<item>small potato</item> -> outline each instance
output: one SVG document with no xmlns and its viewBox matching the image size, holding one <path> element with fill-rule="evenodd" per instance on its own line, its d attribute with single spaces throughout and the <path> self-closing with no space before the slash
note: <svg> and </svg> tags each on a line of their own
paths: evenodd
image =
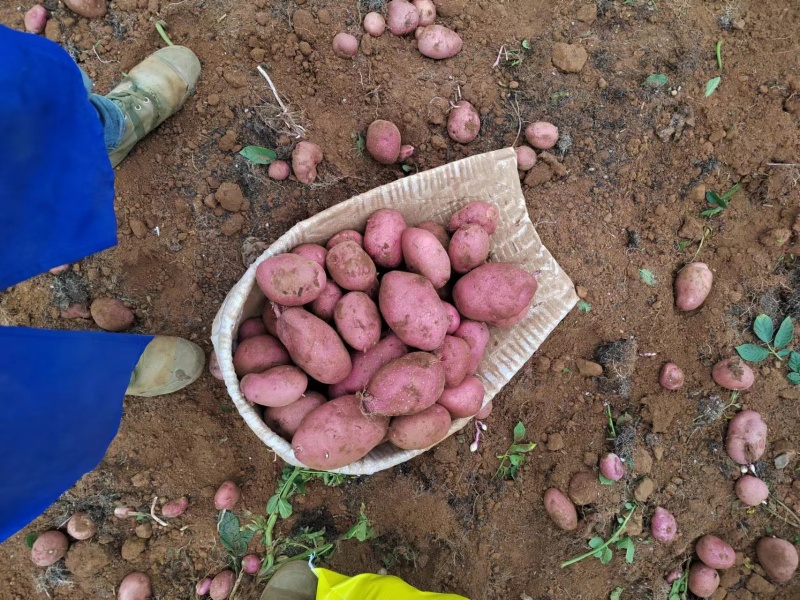
<svg viewBox="0 0 800 600">
<path fill-rule="evenodd" d="M 794 545 L 785 540 L 772 537 L 764 537 L 759 540 L 756 547 L 756 553 L 759 563 L 770 579 L 780 584 L 788 583 L 798 568 L 798 553 Z"/>
<path fill-rule="evenodd" d="M 356 352 L 352 358 L 352 369 L 349 375 L 342 382 L 329 386 L 329 398 L 336 398 L 341 396 L 353 394 L 365 390 L 367 386 L 379 369 L 392 360 L 399 358 L 408 353 L 410 349 L 393 333 L 391 333 L 365 352 Z"/>
<path fill-rule="evenodd" d="M 452 215 L 448 225 L 448 229 L 451 233 L 457 230 L 466 223 L 476 223 L 480 225 L 491 235 L 495 232 L 499 221 L 499 211 L 496 205 L 481 201 L 474 201 L 469 203 Z"/>
<path fill-rule="evenodd" d="M 651 522 L 651 533 L 654 539 L 661 543 L 670 543 L 675 538 L 677 531 L 677 525 L 675 517 L 668 511 L 661 507 L 657 507 L 654 512 Z"/>
<path fill-rule="evenodd" d="M 453 140 L 462 144 L 468 143 L 474 140 L 480 133 L 480 117 L 477 111 L 472 104 L 466 101 L 462 100 L 452 110 L 448 118 L 447 127 L 449 137 Z"/>
<path fill-rule="evenodd" d="M 454 304 L 464 318 L 492 323 L 517 316 L 530 306 L 538 286 L 534 275 L 514 265 L 503 263 L 488 263 L 475 268 L 457 281 L 453 289 Z"/>
<path fill-rule="evenodd" d="M 269 164 L 267 173 L 270 178 L 277 181 L 282 181 L 287 179 L 290 175 L 291 171 L 289 163 L 283 160 L 276 160 Z"/>
<path fill-rule="evenodd" d="M 69 542 L 66 536 L 61 532 L 56 530 L 52 530 L 39 535 L 32 545 L 31 552 L 31 560 L 36 566 L 43 567 L 47 567 L 59 561 L 66 553 L 69 546 Z"/>
<path fill-rule="evenodd" d="M 313 261 L 320 265 L 324 269 L 326 265 L 325 261 L 327 254 L 327 249 L 319 244 L 303 244 L 294 248 L 291 253 L 296 254 Z"/>
<path fill-rule="evenodd" d="M 481 409 L 485 394 L 485 387 L 483 383 L 474 376 L 470 375 L 465 378 L 460 384 L 454 387 L 446 388 L 436 402 L 445 407 L 453 418 L 463 418 L 475 416 Z"/>
<path fill-rule="evenodd" d="M 293 253 L 287 253 L 268 258 L 258 265 L 256 272 L 256 280 L 259 287 L 270 301 L 286 306 L 300 306 L 314 300 L 321 292 L 326 282 L 327 278 L 324 270 L 318 263 Z"/>
<path fill-rule="evenodd" d="M 235 584 L 236 576 L 234 572 L 230 570 L 224 570 L 216 575 L 212 580 L 210 591 L 210 596 L 212 600 L 227 600 Z"/>
<path fill-rule="evenodd" d="M 179 498 L 165 503 L 162 509 L 162 516 L 169 518 L 175 518 L 180 516 L 188 509 L 189 501 L 185 495 Z"/>
<path fill-rule="evenodd" d="M 688 579 L 688 588 L 692 593 L 701 598 L 706 598 L 712 595 L 718 589 L 720 579 L 717 571 L 701 562 L 693 562 L 689 570 Z"/>
<path fill-rule="evenodd" d="M 292 448 L 298 461 L 313 469 L 329 470 L 343 467 L 362 458 L 384 439 L 388 430 L 389 418 L 363 414 L 361 407 L 361 400 L 353 394 L 337 398 L 326 403 L 313 410 L 304 418 L 292 440 Z"/>
<path fill-rule="evenodd" d="M 565 531 L 574 531 L 577 527 L 577 512 L 575 507 L 566 495 L 564 495 L 559 489 L 551 488 L 544 493 L 544 504 L 546 512 L 553 522 L 561 529 Z"/>
<path fill-rule="evenodd" d="M 401 241 L 404 260 L 409 271 L 425 276 L 433 285 L 437 289 L 443 287 L 449 279 L 451 274 L 451 267 L 449 255 L 433 234 L 427 231 L 409 226 L 402 232 Z"/>
<path fill-rule="evenodd" d="M 312 313 L 323 320 L 329 322 L 333 319 L 335 307 L 344 294 L 343 290 L 332 280 L 328 280 L 325 285 L 321 294 L 315 300 L 310 303 L 309 308 Z"/>
<path fill-rule="evenodd" d="M 35 34 L 41 34 L 45 29 L 49 15 L 47 10 L 44 6 L 36 4 L 26 12 L 24 16 L 24 26 L 26 31 Z"/>
<path fill-rule="evenodd" d="M 582 471 L 574 474 L 570 479 L 568 493 L 571 500 L 578 506 L 583 506 L 595 503 L 599 500 L 601 493 L 601 485 L 596 475 L 587 471 Z"/>
<path fill-rule="evenodd" d="M 334 319 L 337 329 L 344 340 L 348 344 L 355 350 L 363 352 L 374 346 L 380 339 L 382 323 L 380 314 L 376 304 L 364 292 L 349 292 L 342 297 L 337 304 L 334 311 Z"/>
<path fill-rule="evenodd" d="M 349 241 L 357 243 L 359 246 L 363 247 L 363 238 L 362 234 L 354 230 L 344 230 L 337 233 L 330 238 L 326 244 L 326 248 L 328 251 L 335 246 L 343 242 Z"/>
<path fill-rule="evenodd" d="M 433 234 L 446 250 L 449 248 L 450 236 L 447 230 L 443 225 L 431 221 L 427 221 L 417 225 L 417 229 L 422 229 L 428 231 Z"/>
<path fill-rule="evenodd" d="M 408 415 L 418 413 L 434 404 L 441 395 L 445 384 L 444 368 L 440 361 L 433 354 L 426 352 L 412 352 L 381 367 L 370 382 L 363 400 L 363 405 L 366 413 L 388 416 Z"/>
<path fill-rule="evenodd" d="M 73 539 L 80 540 L 85 540 L 89 539 L 95 535 L 97 531 L 97 526 L 86 512 L 77 512 L 71 516 L 66 525 L 67 532 Z"/>
<path fill-rule="evenodd" d="M 242 559 L 242 570 L 247 574 L 252 575 L 256 575 L 260 569 L 262 561 L 258 555 L 252 554 L 247 554 Z"/>
<path fill-rule="evenodd" d="M 134 319 L 134 315 L 131 309 L 124 305 L 121 300 L 114 298 L 98 298 L 91 303 L 90 308 L 90 312 L 93 319 L 98 326 L 102 329 L 113 332 L 123 331 L 132 325 Z"/>
<path fill-rule="evenodd" d="M 398 212 L 392 209 L 381 209 L 371 214 L 368 220 L 363 238 L 364 249 L 373 260 L 377 266 L 388 269 L 396 269 L 401 263 L 403 259 L 402 245 L 401 241 L 403 232 L 407 227 L 404 217 Z"/>
<path fill-rule="evenodd" d="M 340 32 L 335 35 L 333 39 L 332 45 L 334 53 L 338 58 L 351 59 L 357 55 L 359 44 L 358 40 L 352 35 L 344 32 Z"/>
<path fill-rule="evenodd" d="M 264 372 L 245 375 L 240 382 L 240 388 L 243 394 L 248 401 L 264 406 L 275 407 L 285 406 L 298 400 L 304 393 L 308 385 L 307 375 L 299 368 L 289 365 L 284 365 L 271 368 Z"/>
<path fill-rule="evenodd" d="M 459 327 L 461 322 L 461 317 L 457 310 L 453 305 L 448 302 L 443 302 L 444 307 L 447 314 L 449 325 L 448 324 L 447 334 L 454 334 Z"/>
<path fill-rule="evenodd" d="M 453 270 L 458 273 L 463 274 L 485 263 L 488 259 L 490 248 L 489 236 L 484 228 L 477 224 L 468 223 L 459 228 L 453 235 L 449 246 L 448 253 Z"/>
<path fill-rule="evenodd" d="M 744 506 L 757 506 L 769 498 L 769 490 L 767 484 L 760 479 L 751 475 L 744 475 L 737 480 L 735 486 L 735 493 Z"/>
<path fill-rule="evenodd" d="M 311 377 L 322 383 L 331 384 L 344 380 L 350 372 L 352 366 L 350 357 L 341 339 L 331 326 L 302 308 L 289 308 L 282 314 L 277 323 L 278 335 L 286 348 L 293 362 Z"/>
<path fill-rule="evenodd" d="M 212 350 L 209 360 L 209 371 L 212 375 L 214 377 L 219 380 L 224 381 L 224 376 L 221 370 L 215 350 Z"/>
<path fill-rule="evenodd" d="M 301 141 L 296 146 L 292 153 L 292 169 L 298 181 L 305 184 L 310 184 L 314 182 L 317 176 L 317 165 L 323 161 L 323 153 L 319 146 L 311 142 Z"/>
<path fill-rule="evenodd" d="M 368 126 L 366 137 L 366 148 L 368 152 L 377 162 L 388 165 L 396 163 L 399 157 L 401 146 L 401 135 L 399 130 L 395 124 L 386 120 L 375 120 Z"/>
<path fill-rule="evenodd" d="M 528 146 L 519 146 L 514 148 L 517 156 L 517 161 L 518 169 L 522 171 L 527 171 L 533 168 L 537 161 L 537 156 L 534 150 Z"/>
<path fill-rule="evenodd" d="M 454 31 L 448 28 L 438 24 L 434 24 L 418 29 L 415 35 L 418 43 L 418 49 L 423 56 L 436 60 L 451 58 L 459 53 L 463 46 L 463 41 L 460 35 Z"/>
<path fill-rule="evenodd" d="M 704 535 L 696 542 L 695 551 L 698 557 L 704 564 L 713 569 L 727 569 L 732 567 L 736 562 L 735 552 L 731 546 L 718 537 L 711 535 Z"/>
<path fill-rule="evenodd" d="M 207 595 L 210 591 L 212 580 L 213 579 L 209 577 L 207 577 L 197 583 L 196 588 L 196 592 L 197 596 L 203 596 Z"/>
<path fill-rule="evenodd" d="M 308 392 L 295 402 L 281 407 L 269 407 L 264 412 L 264 420 L 268 427 L 286 440 L 290 441 L 292 437 L 299 427 L 304 417 L 317 407 L 325 403 L 326 399 L 321 394 L 314 392 Z"/>
<path fill-rule="evenodd" d="M 699 308 L 705 301 L 711 290 L 713 282 L 713 274 L 706 263 L 690 263 L 680 271 L 675 279 L 674 290 L 677 308 L 684 311 L 690 311 Z"/>
<path fill-rule="evenodd" d="M 442 406 L 435 404 L 416 414 L 396 417 L 391 420 L 388 434 L 390 442 L 399 448 L 406 450 L 424 449 L 439 443 L 447 436 L 451 423 L 451 417 L 447 410 Z"/>
<path fill-rule="evenodd" d="M 373 37 L 379 37 L 384 33 L 386 25 L 384 17 L 379 12 L 369 12 L 364 16 L 363 26 L 366 33 Z"/>
<path fill-rule="evenodd" d="M 412 156 L 413 156 L 416 150 L 414 146 L 409 144 L 405 144 L 401 146 L 398 161 L 400 162 L 404 162 Z"/>
<path fill-rule="evenodd" d="M 465 340 L 447 334 L 441 347 L 437 348 L 433 353 L 441 362 L 444 368 L 445 374 L 445 388 L 452 388 L 459 385 L 467 375 L 467 371 L 469 367 L 471 358 L 471 351 L 469 346 Z"/>
<path fill-rule="evenodd" d="M 559 135 L 558 128 L 553 124 L 546 122 L 534 122 L 527 126 L 525 132 L 525 138 L 532 147 L 543 150 L 549 149 L 556 145 Z"/>
<path fill-rule="evenodd" d="M 434 24 L 436 17 L 436 6 L 432 0 L 412 0 L 413 5 L 415 6 L 419 15 L 418 27 L 423 27 Z"/>
<path fill-rule="evenodd" d="M 359 244 L 353 241 L 346 241 L 335 245 L 329 250 L 326 259 L 326 265 L 332 279 L 343 289 L 351 291 L 365 291 L 370 287 L 377 277 L 376 265 Z"/>
<path fill-rule="evenodd" d="M 131 572 L 123 578 L 120 584 L 117 596 L 117 600 L 147 600 L 152 597 L 152 589 L 150 579 L 147 574 L 140 572 Z"/>
<path fill-rule="evenodd" d="M 740 465 L 750 465 L 757 461 L 763 454 L 766 448 L 767 432 L 767 426 L 762 419 L 760 414 L 751 410 L 743 410 L 736 414 L 729 424 L 726 439 L 726 450 L 730 458 Z"/>
<path fill-rule="evenodd" d="M 600 471 L 604 477 L 613 481 L 618 481 L 624 477 L 625 473 L 623 463 L 619 456 L 613 453 L 608 453 L 600 459 L 599 464 Z"/>
<path fill-rule="evenodd" d="M 476 373 L 483 358 L 486 346 L 488 343 L 490 335 L 486 324 L 467 320 L 462 320 L 457 330 L 453 335 L 464 339 L 470 347 L 471 353 L 471 357 L 467 373 L 471 375 Z"/>
<path fill-rule="evenodd" d="M 660 385 L 665 389 L 673 391 L 681 388 L 684 383 L 684 375 L 682 370 L 675 363 L 665 363 L 660 371 L 659 380 Z"/>
<path fill-rule="evenodd" d="M 238 503 L 241 498 L 241 492 L 237 484 L 229 480 L 222 483 L 215 494 L 214 499 L 214 505 L 217 510 L 231 510 Z"/>
<path fill-rule="evenodd" d="M 485 419 L 491 414 L 493 407 L 491 399 L 483 406 L 475 416 L 476 419 L 481 420 Z"/>
<path fill-rule="evenodd" d="M 390 32 L 394 35 L 401 36 L 408 34 L 415 30 L 418 26 L 419 22 L 419 14 L 415 6 L 405 0 L 391 0 L 388 4 L 388 24 Z"/>
<path fill-rule="evenodd" d="M 394 333 L 406 344 L 415 348 L 432 351 L 439 347 L 443 343 L 449 323 L 446 312 L 431 282 L 423 276 L 399 271 L 391 271 L 382 277 L 379 295 L 379 306 L 381 314 Z"/>
<path fill-rule="evenodd" d="M 267 333 L 263 320 L 259 317 L 244 320 L 241 324 L 238 333 L 238 341 L 240 342 L 249 338 L 264 335 Z"/>
<path fill-rule="evenodd" d="M 755 376 L 751 368 L 737 356 L 722 360 L 715 364 L 712 370 L 712 377 L 717 384 L 729 390 L 739 391 L 749 389 L 754 383 Z"/>
<path fill-rule="evenodd" d="M 288 351 L 279 340 L 270 335 L 263 335 L 246 339 L 238 345 L 233 358 L 233 363 L 237 376 L 241 378 L 248 374 L 263 372 L 273 367 L 284 365 L 288 365 L 291 361 Z"/>
</svg>

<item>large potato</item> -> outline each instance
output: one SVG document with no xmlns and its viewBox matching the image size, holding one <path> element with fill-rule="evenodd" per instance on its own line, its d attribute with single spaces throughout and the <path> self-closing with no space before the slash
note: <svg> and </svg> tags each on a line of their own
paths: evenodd
<svg viewBox="0 0 800 600">
<path fill-rule="evenodd" d="M 412 0 L 412 2 L 419 14 L 419 19 L 418 26 L 422 27 L 430 25 L 434 23 L 436 18 L 436 7 L 433 0 Z"/>
<path fill-rule="evenodd" d="M 317 317 L 302 308 L 289 308 L 278 318 L 277 329 L 279 338 L 286 348 L 293 362 L 313 378 L 322 383 L 332 384 L 344 380 L 350 372 L 352 366 L 350 357 L 341 339 L 332 327 Z"/>
<path fill-rule="evenodd" d="M 313 183 L 317 176 L 317 166 L 323 159 L 323 154 L 321 148 L 317 145 L 311 142 L 305 141 L 301 141 L 296 146 L 292 153 L 292 169 L 298 181 L 302 183 L 309 184 Z"/>
<path fill-rule="evenodd" d="M 255 317 L 243 321 L 239 328 L 238 335 L 238 341 L 240 342 L 249 338 L 264 335 L 268 332 L 267 331 L 262 319 L 259 317 Z"/>
<path fill-rule="evenodd" d="M 447 123 L 447 129 L 449 137 L 453 140 L 462 144 L 468 143 L 472 141 L 479 135 L 481 126 L 480 117 L 477 111 L 471 103 L 462 99 L 451 111 Z"/>
<path fill-rule="evenodd" d="M 323 404 L 306 415 L 292 439 L 292 448 L 297 459 L 310 468 L 324 470 L 340 468 L 362 458 L 383 440 L 388 430 L 389 418 L 364 414 L 361 409 L 361 400 L 353 395 L 340 397 Z"/>
<path fill-rule="evenodd" d="M 358 51 L 359 44 L 358 39 L 352 35 L 345 32 L 340 32 L 335 35 L 333 39 L 332 46 L 334 53 L 338 57 L 347 59 L 355 57 Z"/>
<path fill-rule="evenodd" d="M 118 600 L 149 600 L 152 596 L 152 591 L 150 578 L 147 574 L 140 572 L 131 572 L 123 578 L 120 584 L 117 596 Z"/>
<path fill-rule="evenodd" d="M 467 320 L 462 320 L 458 328 L 453 335 L 460 338 L 464 339 L 470 347 L 471 355 L 470 361 L 467 372 L 470 375 L 474 374 L 477 370 L 483 358 L 486 346 L 488 343 L 490 336 L 488 328 L 486 324 Z"/>
<path fill-rule="evenodd" d="M 453 233 L 466 223 L 476 223 L 484 227 L 489 235 L 492 235 L 496 230 L 499 219 L 499 210 L 495 205 L 482 201 L 474 201 L 469 203 L 452 215 L 449 222 L 448 230 Z"/>
<path fill-rule="evenodd" d="M 319 296 L 312 301 L 309 306 L 310 312 L 325 321 L 330 321 L 333 319 L 335 307 L 344 294 L 341 288 L 333 280 L 328 280 Z"/>
<path fill-rule="evenodd" d="M 240 382 L 240 388 L 242 393 L 248 401 L 264 406 L 273 407 L 279 407 L 288 405 L 300 399 L 307 388 L 308 382 L 307 375 L 299 368 L 289 365 L 285 365 L 272 368 L 262 373 L 254 373 L 246 375 Z"/>
<path fill-rule="evenodd" d="M 392 271 L 383 276 L 379 294 L 379 307 L 382 315 L 391 329 L 405 344 L 423 350 L 434 350 L 440 346 L 444 340 L 449 323 L 446 311 L 431 282 L 426 278 L 420 275 L 398 271 Z"/>
<path fill-rule="evenodd" d="M 485 393 L 485 388 L 483 383 L 474 376 L 470 375 L 465 378 L 459 385 L 450 388 L 446 388 L 436 402 L 445 407 L 453 418 L 463 418 L 475 416 L 481 409 Z"/>
<path fill-rule="evenodd" d="M 754 372 L 741 358 L 735 356 L 720 361 L 715 364 L 712 370 L 712 377 L 717 384 L 727 389 L 734 391 L 742 391 L 748 389 L 753 385 L 755 378 Z"/>
<path fill-rule="evenodd" d="M 364 408 L 368 413 L 389 416 L 415 414 L 433 405 L 442 393 L 445 383 L 444 368 L 439 360 L 432 354 L 425 352 L 413 352 L 398 359 L 393 360 L 379 369 L 369 384 L 363 400 Z"/>
<path fill-rule="evenodd" d="M 363 247 L 363 237 L 361 233 L 355 230 L 343 230 L 331 236 L 326 245 L 326 249 L 329 250 L 338 244 L 347 241 L 352 241 Z"/>
<path fill-rule="evenodd" d="M 245 339 L 239 344 L 233 358 L 234 369 L 239 378 L 251 373 L 259 373 L 276 366 L 289 364 L 291 360 L 288 352 L 278 339 L 270 335 L 261 335 Z"/>
<path fill-rule="evenodd" d="M 654 539 L 661 543 L 670 543 L 675 537 L 677 533 L 677 523 L 673 514 L 661 507 L 656 507 L 651 522 L 651 533 Z"/>
<path fill-rule="evenodd" d="M 419 14 L 415 6 L 405 0 L 391 0 L 388 4 L 388 24 L 390 32 L 394 35 L 401 36 L 412 32 L 418 27 L 419 21 Z"/>
<path fill-rule="evenodd" d="M 374 375 L 379 369 L 392 360 L 399 358 L 408 353 L 409 349 L 394 333 L 390 333 L 371 348 L 365 352 L 356 352 L 352 357 L 352 369 L 349 375 L 342 381 L 329 387 L 328 398 L 335 398 L 345 395 L 353 394 L 365 390 Z"/>
<path fill-rule="evenodd" d="M 760 458 L 766 449 L 767 431 L 767 426 L 762 419 L 760 414 L 751 410 L 743 410 L 736 414 L 729 424 L 726 439 L 726 450 L 731 459 L 740 464 L 747 465 L 754 463 Z"/>
<path fill-rule="evenodd" d="M 556 488 L 549 488 L 544 495 L 544 504 L 546 512 L 553 522 L 561 529 L 565 531 L 574 531 L 577 527 L 577 512 L 575 507 L 566 495 Z"/>
<path fill-rule="evenodd" d="M 718 572 L 714 569 L 700 562 L 693 562 L 689 570 L 688 581 L 688 588 L 692 593 L 701 598 L 706 598 L 712 595 L 716 591 L 719 586 L 720 578 Z"/>
<path fill-rule="evenodd" d="M 505 263 L 489 263 L 475 268 L 457 281 L 453 289 L 453 297 L 456 308 L 466 318 L 490 323 L 506 320 L 519 314 L 529 306 L 537 289 L 537 284 L 535 276 L 513 265 Z"/>
<path fill-rule="evenodd" d="M 487 262 L 490 250 L 490 243 L 489 236 L 485 229 L 478 224 L 468 223 L 458 229 L 453 235 L 448 249 L 448 253 L 453 270 L 457 273 L 463 274 Z"/>
<path fill-rule="evenodd" d="M 286 306 L 298 306 L 311 302 L 320 294 L 326 282 L 325 270 L 318 263 L 296 254 L 288 253 L 270 257 L 259 264 L 256 270 L 256 279 L 259 287 L 270 301 Z"/>
<path fill-rule="evenodd" d="M 309 413 L 326 402 L 325 397 L 318 393 L 314 392 L 308 392 L 295 402 L 282 407 L 269 407 L 264 412 L 264 421 L 270 429 L 288 441 L 290 441 L 305 417 Z"/>
<path fill-rule="evenodd" d="M 704 535 L 696 542 L 695 551 L 699 559 L 708 566 L 715 569 L 727 569 L 732 567 L 735 563 L 736 558 L 734 549 L 722 539 L 712 535 Z"/>
<path fill-rule="evenodd" d="M 401 264 L 403 257 L 402 245 L 401 241 L 403 232 L 407 226 L 404 217 L 398 212 L 392 209 L 380 209 L 372 214 L 368 219 L 363 239 L 364 249 L 378 266 L 388 269 L 395 269 Z"/>
<path fill-rule="evenodd" d="M 67 552 L 69 545 L 68 538 L 62 532 L 55 530 L 51 530 L 39 535 L 31 547 L 31 560 L 36 566 L 43 567 L 47 567 L 59 561 Z"/>
<path fill-rule="evenodd" d="M 558 127 L 548 122 L 538 122 L 532 123 L 526 127 L 524 134 L 529 144 L 535 148 L 544 150 L 549 149 L 556 145 L 559 135 Z"/>
<path fill-rule="evenodd" d="M 415 34 L 417 39 L 419 52 L 429 58 L 439 60 L 449 58 L 454 56 L 460 52 L 463 46 L 463 41 L 459 34 L 448 28 L 438 24 L 435 24 L 420 28 Z"/>
<path fill-rule="evenodd" d="M 389 121 L 379 119 L 371 123 L 368 128 L 365 141 L 365 145 L 368 152 L 377 162 L 384 164 L 393 164 L 397 162 L 400 155 L 401 147 L 401 135 L 399 130 L 395 124 Z"/>
<path fill-rule="evenodd" d="M 676 307 L 681 310 L 688 311 L 694 310 L 700 307 L 706 299 L 711 290 L 713 282 L 713 274 L 709 268 L 705 263 L 691 263 L 681 270 L 675 280 L 674 286 L 676 302 Z"/>
<path fill-rule="evenodd" d="M 796 549 L 790 542 L 779 538 L 765 537 L 759 540 L 756 547 L 756 552 L 759 563 L 767 574 L 770 579 L 781 584 L 788 583 L 798 568 L 798 553 Z"/>
<path fill-rule="evenodd" d="M 756 506 L 766 501 L 769 496 L 769 490 L 767 484 L 762 480 L 751 475 L 744 475 L 736 481 L 735 488 L 735 493 L 744 506 Z"/>
<path fill-rule="evenodd" d="M 362 352 L 374 346 L 380 340 L 382 320 L 376 304 L 364 292 L 349 292 L 342 297 L 337 304 L 334 311 L 334 319 L 337 329 L 346 343 L 356 350 Z"/>
<path fill-rule="evenodd" d="M 396 417 L 391 420 L 388 434 L 390 442 L 401 449 L 410 450 L 424 449 L 436 444 L 446 437 L 451 424 L 450 415 L 446 409 L 438 404 L 435 404 L 416 414 Z"/>
<path fill-rule="evenodd" d="M 418 228 L 428 231 L 433 234 L 446 250 L 449 248 L 450 236 L 445 226 L 431 221 L 425 221 L 415 226 Z"/>
<path fill-rule="evenodd" d="M 374 262 L 358 243 L 351 241 L 346 241 L 337 244 L 329 250 L 326 259 L 326 265 L 332 279 L 342 288 L 351 291 L 365 291 L 372 285 L 378 275 Z"/>
<path fill-rule="evenodd" d="M 459 385 L 467 375 L 471 359 L 471 351 L 469 346 L 465 340 L 458 337 L 447 335 L 442 345 L 433 352 L 441 362 L 444 368 L 445 374 L 445 387 L 451 388 Z"/>
<path fill-rule="evenodd" d="M 449 280 L 451 273 L 450 259 L 447 252 L 432 233 L 418 228 L 410 227 L 402 231 L 401 241 L 404 260 L 409 271 L 422 275 L 429 279 L 436 289 L 443 287 Z"/>
</svg>

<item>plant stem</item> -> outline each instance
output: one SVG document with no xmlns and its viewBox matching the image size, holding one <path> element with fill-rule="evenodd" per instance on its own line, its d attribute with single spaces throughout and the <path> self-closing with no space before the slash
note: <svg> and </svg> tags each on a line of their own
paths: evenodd
<svg viewBox="0 0 800 600">
<path fill-rule="evenodd" d="M 161 21 L 156 21 L 155 26 L 156 30 L 164 41 L 168 46 L 173 46 L 174 44 L 166 33 L 164 29 L 165 22 Z"/>
<path fill-rule="evenodd" d="M 561 563 L 560 567 L 564 568 L 590 557 L 603 550 L 619 539 L 620 535 L 624 532 L 626 526 L 638 506 L 634 505 L 625 517 L 620 526 L 605 543 L 597 548 L 592 549 L 588 552 L 584 554 Z"/>
</svg>

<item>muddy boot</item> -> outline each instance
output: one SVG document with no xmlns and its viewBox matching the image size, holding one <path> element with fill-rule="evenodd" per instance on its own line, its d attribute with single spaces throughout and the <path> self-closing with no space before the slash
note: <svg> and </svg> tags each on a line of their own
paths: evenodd
<svg viewBox="0 0 800 600">
<path fill-rule="evenodd" d="M 260 600 L 316 600 L 317 578 L 306 562 L 298 560 L 283 565 L 278 569 L 270 580 L 261 596 Z"/>
<path fill-rule="evenodd" d="M 182 338 L 158 335 L 146 347 L 133 371 L 126 395 L 150 397 L 172 393 L 189 385 L 200 376 L 205 362 L 205 356 L 201 348 L 195 344 Z"/>
<path fill-rule="evenodd" d="M 111 165 L 116 167 L 128 154 L 135 144 L 169 117 L 178 111 L 192 92 L 199 77 L 201 66 L 195 54 L 187 48 L 180 46 L 170 46 L 156 51 L 136 66 L 126 75 L 125 79 L 105 97 L 121 108 L 125 119 L 125 130 L 123 138 L 117 148 L 110 153 Z"/>
</svg>

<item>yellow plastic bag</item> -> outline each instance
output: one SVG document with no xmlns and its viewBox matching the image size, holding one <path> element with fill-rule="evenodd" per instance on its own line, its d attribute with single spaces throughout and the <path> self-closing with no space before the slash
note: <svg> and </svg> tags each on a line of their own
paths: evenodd
<svg viewBox="0 0 800 600">
<path fill-rule="evenodd" d="M 316 600 L 470 600 L 462 596 L 453 594 L 444 594 L 419 591 L 393 575 L 362 574 L 352 577 L 345 576 L 329 570 L 315 567 L 314 571 L 318 578 Z"/>
</svg>

